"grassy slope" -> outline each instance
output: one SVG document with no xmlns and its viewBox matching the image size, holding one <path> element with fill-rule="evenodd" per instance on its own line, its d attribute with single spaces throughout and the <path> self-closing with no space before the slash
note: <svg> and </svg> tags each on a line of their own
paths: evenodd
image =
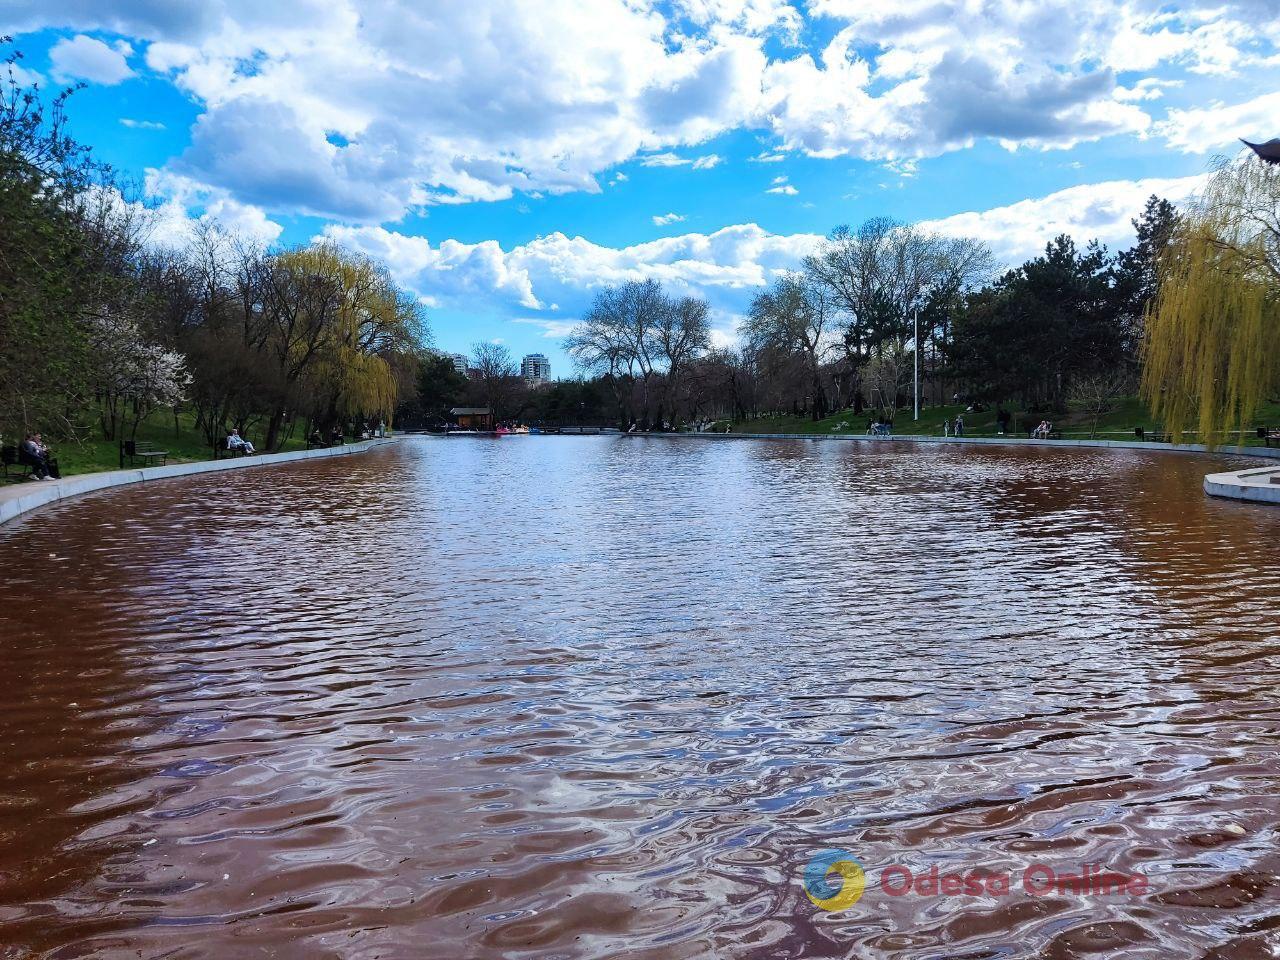
<svg viewBox="0 0 1280 960">
<path fill-rule="evenodd" d="M 780 416 L 759 418 L 731 426 L 734 433 L 865 434 L 870 413 L 856 415 L 849 409 L 817 422 L 804 417 Z M 962 405 L 924 408 L 919 421 L 913 422 L 911 410 L 899 411 L 892 431 L 898 435 L 942 435 L 942 423 L 963 413 L 966 436 L 996 436 L 995 408 L 989 408 L 981 413 L 965 413 Z M 1100 419 L 1097 428 L 1099 439 L 1131 439 L 1135 427 L 1142 426 L 1150 433 L 1160 428 L 1137 397 L 1123 400 L 1115 411 Z M 1072 412 L 1054 420 L 1054 426 L 1069 438 L 1089 438 L 1093 426 L 1087 416 Z M 1280 426 L 1280 401 L 1264 404 L 1256 420 L 1258 425 Z M 1011 427 L 1011 435 L 1025 437 L 1029 428 L 1040 422 L 1040 418 L 1014 412 L 1015 419 Z M 1246 444 L 1261 443 L 1250 433 L 1246 438 Z"/>
<path fill-rule="evenodd" d="M 154 414 L 140 425 L 137 434 L 138 441 L 150 443 L 169 452 L 169 462 L 181 462 L 213 459 L 213 453 L 201 434 L 195 430 L 193 416 L 189 413 L 180 414 L 176 434 L 172 415 L 168 410 Z M 60 441 L 53 444 L 63 476 L 119 468 L 119 443 L 114 440 L 103 440 L 99 431 L 87 440 L 78 444 L 73 441 Z M 302 449 L 306 446 L 300 423 L 292 438 L 283 444 L 283 450 Z M 261 443 L 261 437 L 258 432 L 250 431 L 250 440 Z"/>
</svg>

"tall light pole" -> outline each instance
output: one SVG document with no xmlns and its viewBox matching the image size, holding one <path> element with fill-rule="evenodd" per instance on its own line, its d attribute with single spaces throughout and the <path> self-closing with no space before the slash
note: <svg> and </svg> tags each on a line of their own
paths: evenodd
<svg viewBox="0 0 1280 960">
<path fill-rule="evenodd" d="M 919 391 L 919 336 L 918 307 L 914 313 L 914 349 L 913 353 L 914 363 L 914 383 L 913 387 L 914 401 L 914 411 L 913 420 L 918 422 L 920 414 Z"/>
</svg>

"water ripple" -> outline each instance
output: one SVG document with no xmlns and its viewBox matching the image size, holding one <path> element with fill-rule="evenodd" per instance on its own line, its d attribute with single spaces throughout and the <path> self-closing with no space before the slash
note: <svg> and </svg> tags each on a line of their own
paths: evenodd
<svg viewBox="0 0 1280 960">
<path fill-rule="evenodd" d="M 1280 511 L 1205 499 L 1199 480 L 1222 461 L 1126 451 L 687 442 L 658 438 L 419 439 L 357 458 L 156 483 L 55 506 L 0 531 L 0 638 L 7 692 L 0 704 L 0 957 L 652 958 L 1275 957 L 1280 950 L 1278 618 Z M 1150 878 L 1142 895 L 889 896 L 874 882 L 885 866 L 1015 875 L 1036 862 L 1071 871 L 1092 863 Z M 810 856 L 828 847 L 849 850 L 868 868 L 868 892 L 850 911 L 824 914 L 806 900 L 799 878 Z"/>
</svg>

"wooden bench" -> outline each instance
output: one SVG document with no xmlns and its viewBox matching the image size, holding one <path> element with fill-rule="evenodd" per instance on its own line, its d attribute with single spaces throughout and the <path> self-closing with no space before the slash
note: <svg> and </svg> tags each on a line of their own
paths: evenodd
<svg viewBox="0 0 1280 960">
<path fill-rule="evenodd" d="M 0 450 L 0 464 L 3 468 L 3 478 L 7 481 L 19 481 L 29 479 L 32 471 L 32 464 L 21 461 L 17 445 L 4 445 Z M 14 476 L 10 475 L 10 470 L 14 466 L 20 471 L 26 471 Z"/>
<path fill-rule="evenodd" d="M 1148 434 L 1144 427 L 1134 427 L 1134 435 L 1137 440 L 1142 441 L 1147 440 L 1153 442 L 1171 442 L 1171 437 L 1168 433 L 1154 432 Z"/>
<path fill-rule="evenodd" d="M 229 435 L 214 445 L 214 459 L 220 459 L 224 456 L 234 458 L 236 457 L 249 456 L 249 452 L 242 446 L 238 447 L 233 447 L 229 445 Z M 255 448 L 254 454 L 258 453 Z M 246 439 L 242 435 L 242 439 Z"/>
<path fill-rule="evenodd" d="M 1055 439 L 1059 440 L 1063 437 L 1061 430 L 1057 428 L 1051 428 L 1048 434 L 1044 439 Z M 1030 428 L 1028 431 L 1028 439 L 1039 439 L 1036 435 L 1036 428 Z"/>
<path fill-rule="evenodd" d="M 141 459 L 144 466 L 154 465 L 158 461 L 159 465 L 164 465 L 167 461 L 168 452 L 150 443 L 131 440 L 123 440 L 120 446 L 120 465 L 122 469 L 127 463 L 131 466 Z"/>
<path fill-rule="evenodd" d="M 1266 447 L 1270 447 L 1274 445 L 1280 448 L 1280 428 L 1259 427 L 1257 430 L 1257 437 L 1263 441 Z"/>
</svg>

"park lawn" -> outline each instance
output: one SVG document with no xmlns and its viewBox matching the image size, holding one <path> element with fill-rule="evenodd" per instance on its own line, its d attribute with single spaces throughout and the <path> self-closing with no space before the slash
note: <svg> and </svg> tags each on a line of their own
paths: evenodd
<svg viewBox="0 0 1280 960">
<path fill-rule="evenodd" d="M 869 410 L 857 415 L 849 408 L 817 422 L 805 416 L 767 416 L 731 425 L 732 433 L 771 433 L 816 435 L 865 434 L 873 415 Z M 953 422 L 957 415 L 963 415 L 966 436 L 997 436 L 996 411 L 992 406 L 981 412 L 965 412 L 964 405 L 945 405 L 922 408 L 919 421 L 913 421 L 911 409 L 898 411 L 892 430 L 895 435 L 942 436 L 944 421 Z M 1136 427 L 1142 427 L 1149 433 L 1161 431 L 1161 424 L 1154 420 L 1143 402 L 1138 397 L 1127 397 L 1118 402 L 1115 410 L 1100 418 L 1096 427 L 1096 438 L 1118 440 L 1132 438 Z M 1089 415 L 1072 411 L 1051 420 L 1066 438 L 1087 439 L 1095 432 Z M 1280 427 L 1280 400 L 1263 404 L 1252 424 L 1259 426 Z M 1012 410 L 1014 418 L 1009 431 L 1011 436 L 1025 436 L 1043 417 Z M 1246 445 L 1261 443 L 1249 429 L 1244 437 Z"/>
<path fill-rule="evenodd" d="M 179 412 L 176 431 L 172 411 L 156 411 L 139 425 L 136 439 L 169 452 L 168 462 L 188 462 L 214 459 L 214 452 L 194 425 L 194 415 L 186 411 Z M 54 452 L 63 476 L 116 469 L 120 467 L 119 440 L 104 440 L 99 429 L 84 441 L 63 440 L 56 443 Z M 305 449 L 305 440 L 300 423 L 291 437 L 283 443 L 281 450 Z M 256 443 L 261 443 L 261 436 L 251 430 L 248 438 Z"/>
</svg>

